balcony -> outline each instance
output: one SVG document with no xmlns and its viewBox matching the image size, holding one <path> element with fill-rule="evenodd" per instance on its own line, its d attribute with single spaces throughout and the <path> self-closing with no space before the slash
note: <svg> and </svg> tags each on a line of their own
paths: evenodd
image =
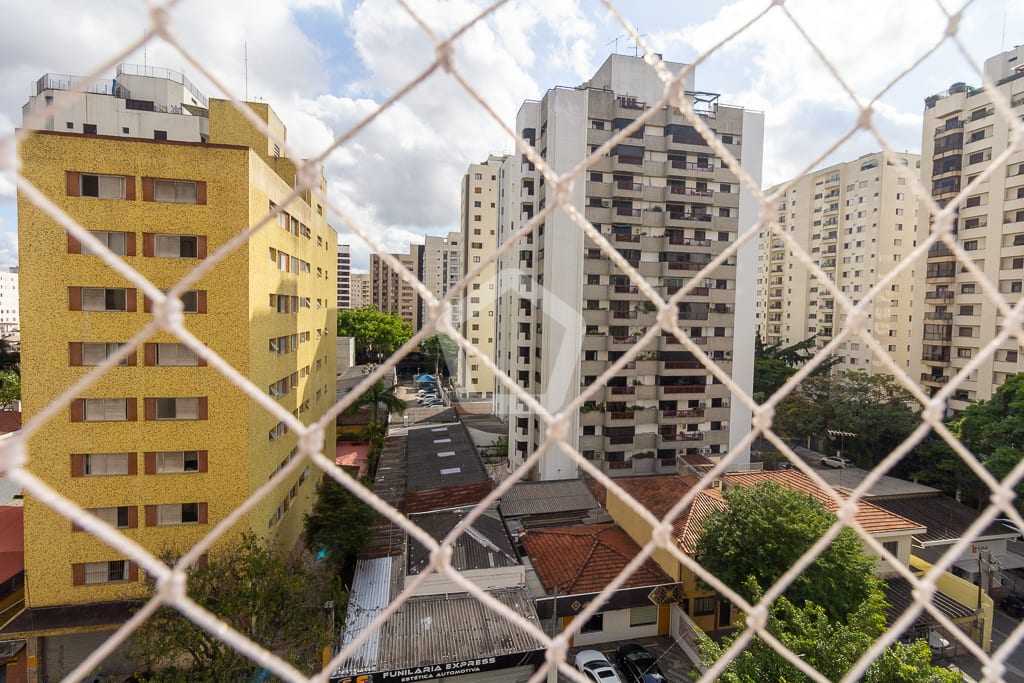
<svg viewBox="0 0 1024 683">
<path fill-rule="evenodd" d="M 707 385 L 678 385 L 674 386 L 662 386 L 661 388 L 664 394 L 700 393 L 704 393 L 707 389 Z"/>
<path fill-rule="evenodd" d="M 615 310 L 611 312 L 614 319 L 635 319 L 639 316 L 636 310 Z"/>
<path fill-rule="evenodd" d="M 662 441 L 667 442 L 694 441 L 702 441 L 704 438 L 703 432 L 699 431 L 689 431 L 687 432 L 681 432 L 674 434 L 660 434 Z"/>
<path fill-rule="evenodd" d="M 639 243 L 642 237 L 638 234 L 633 234 L 617 233 L 613 235 L 615 242 L 620 242 Z M 619 211 L 623 211 L 620 208 Z"/>
<path fill-rule="evenodd" d="M 632 395 L 636 393 L 636 386 L 611 386 L 609 388 L 611 395 Z"/>
<path fill-rule="evenodd" d="M 702 247 L 712 247 L 712 241 L 705 239 L 697 239 L 678 236 L 668 236 L 668 243 L 671 245 L 691 246 Z"/>
<path fill-rule="evenodd" d="M 921 384 L 932 386 L 944 386 L 949 381 L 950 377 L 946 375 L 934 375 L 927 373 L 922 373 L 920 377 Z"/>
<path fill-rule="evenodd" d="M 686 360 L 684 361 L 664 361 L 664 368 L 667 370 L 696 369 L 704 368 L 701 362 L 697 360 Z"/>
<path fill-rule="evenodd" d="M 619 180 L 615 182 L 615 185 L 618 190 L 638 192 L 642 190 L 642 184 L 636 182 L 625 180 Z"/>
<path fill-rule="evenodd" d="M 924 314 L 924 320 L 929 321 L 951 321 L 953 317 L 953 314 L 948 312 L 928 312 Z"/>
<path fill-rule="evenodd" d="M 951 301 L 954 297 L 954 293 L 950 291 L 941 290 L 939 291 L 929 291 L 925 293 L 925 299 L 935 301 Z"/>
<path fill-rule="evenodd" d="M 671 417 L 678 418 L 703 418 L 705 414 L 705 410 L 702 408 L 693 408 L 695 409 L 675 410 L 663 410 L 662 415 L 667 418 Z"/>
</svg>

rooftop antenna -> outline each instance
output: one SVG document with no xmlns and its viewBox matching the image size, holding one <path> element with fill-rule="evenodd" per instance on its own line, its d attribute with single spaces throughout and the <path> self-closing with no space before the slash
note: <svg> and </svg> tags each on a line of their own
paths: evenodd
<svg viewBox="0 0 1024 683">
<path fill-rule="evenodd" d="M 627 34 L 622 34 L 611 41 L 605 44 L 610 45 L 614 44 L 614 53 L 618 55 L 618 41 L 623 38 L 627 37 Z"/>
<path fill-rule="evenodd" d="M 634 40 L 634 57 L 639 57 L 639 53 L 640 49 L 639 42 L 638 40 Z M 636 32 L 639 38 L 647 37 L 647 33 L 639 34 L 639 26 L 634 27 L 634 32 Z"/>
</svg>

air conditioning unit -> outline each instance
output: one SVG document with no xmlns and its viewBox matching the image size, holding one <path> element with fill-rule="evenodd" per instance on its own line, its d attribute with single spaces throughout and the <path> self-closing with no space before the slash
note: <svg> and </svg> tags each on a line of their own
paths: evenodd
<svg viewBox="0 0 1024 683">
<path fill-rule="evenodd" d="M 704 447 L 699 450 L 700 455 L 708 455 L 711 453 L 711 449 L 707 447 Z"/>
<path fill-rule="evenodd" d="M 606 208 L 610 208 L 612 203 L 608 200 L 602 200 L 602 206 Z"/>
</svg>

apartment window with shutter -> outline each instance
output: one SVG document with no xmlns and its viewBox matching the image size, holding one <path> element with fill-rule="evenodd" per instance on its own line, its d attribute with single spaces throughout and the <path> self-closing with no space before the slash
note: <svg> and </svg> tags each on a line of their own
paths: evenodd
<svg viewBox="0 0 1024 683">
<path fill-rule="evenodd" d="M 198 183 L 193 181 L 167 180 L 153 179 L 153 201 L 167 203 L 198 204 Z"/>
<path fill-rule="evenodd" d="M 154 453 L 155 473 L 192 473 L 200 471 L 200 451 L 163 451 Z"/>
<path fill-rule="evenodd" d="M 93 562 L 74 565 L 76 574 L 81 573 L 81 580 L 74 582 L 88 585 L 108 583 L 116 583 L 128 581 L 131 573 L 128 560 Z"/>
<path fill-rule="evenodd" d="M 81 311 L 127 311 L 127 290 L 123 288 L 94 288 L 82 287 L 81 292 Z"/>
<path fill-rule="evenodd" d="M 101 364 L 109 357 L 115 354 L 122 345 L 118 343 L 86 342 L 77 343 L 71 342 L 71 366 L 96 366 Z M 129 362 L 127 356 L 118 363 L 122 366 L 127 366 Z"/>
<path fill-rule="evenodd" d="M 192 420 L 199 419 L 199 399 L 194 397 L 188 398 L 155 398 L 155 417 L 152 419 L 161 420 Z"/>
<path fill-rule="evenodd" d="M 115 507 L 91 508 L 86 510 L 103 521 L 116 528 L 123 529 L 131 528 L 130 521 L 129 507 L 125 506 Z"/>
<path fill-rule="evenodd" d="M 181 504 L 165 504 L 156 506 L 156 526 L 188 524 L 195 524 L 200 523 L 200 503 L 183 503 Z"/>
<path fill-rule="evenodd" d="M 153 365 L 160 366 L 195 366 L 199 365 L 199 357 L 197 353 L 182 343 L 157 343 L 152 345 L 153 349 Z"/>
<path fill-rule="evenodd" d="M 125 199 L 125 176 L 90 174 L 79 174 L 79 181 L 80 196 L 85 197 L 120 199 Z"/>
<path fill-rule="evenodd" d="M 128 420 L 127 404 L 130 399 L 116 398 L 106 398 L 102 399 L 83 399 L 83 421 L 124 421 Z"/>
<path fill-rule="evenodd" d="M 199 238 L 194 235 L 178 235 L 154 234 L 153 256 L 168 258 L 197 258 Z"/>
<path fill-rule="evenodd" d="M 125 475 L 130 474 L 130 464 L 136 453 L 93 453 L 80 456 L 82 464 L 81 475 L 73 471 L 73 476 L 102 476 Z M 73 470 L 76 468 L 73 462 Z M 76 456 L 72 456 L 74 461 Z"/>
<path fill-rule="evenodd" d="M 121 256 L 134 255 L 133 253 L 129 253 L 128 244 L 131 233 L 112 231 L 89 231 L 92 235 L 114 253 Z M 91 255 L 97 253 L 90 250 L 86 244 L 80 244 L 77 253 L 85 255 Z M 74 239 L 69 237 L 69 242 Z"/>
</svg>

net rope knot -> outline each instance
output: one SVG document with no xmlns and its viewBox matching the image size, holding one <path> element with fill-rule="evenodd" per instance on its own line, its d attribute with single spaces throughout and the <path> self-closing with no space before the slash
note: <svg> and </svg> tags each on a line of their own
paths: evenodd
<svg viewBox="0 0 1024 683">
<path fill-rule="evenodd" d="M 855 519 L 859 506 L 858 501 L 854 499 L 850 498 L 844 501 L 836 510 L 836 517 L 843 525 L 849 527 Z"/>
<path fill-rule="evenodd" d="M 765 630 L 768 618 L 768 609 L 766 605 L 760 603 L 753 606 L 746 616 L 745 621 L 747 625 L 755 630 Z"/>
<path fill-rule="evenodd" d="M 184 307 L 183 303 L 179 298 L 166 295 L 162 301 L 157 301 L 153 303 L 152 312 L 153 317 L 157 320 L 164 329 L 171 330 L 180 329 L 184 321 Z"/>
<path fill-rule="evenodd" d="M 156 591 L 163 603 L 169 605 L 180 605 L 187 599 L 187 576 L 185 572 L 179 569 L 174 568 L 156 581 Z"/>
<path fill-rule="evenodd" d="M 445 72 L 450 74 L 453 70 L 454 52 L 454 47 L 449 40 L 438 45 L 435 51 L 436 59 L 438 64 Z"/>
<path fill-rule="evenodd" d="M 771 427 L 773 422 L 775 411 L 774 406 L 768 405 L 762 405 L 753 411 L 752 422 L 752 426 L 757 430 L 762 431 L 768 431 Z"/>
</svg>

